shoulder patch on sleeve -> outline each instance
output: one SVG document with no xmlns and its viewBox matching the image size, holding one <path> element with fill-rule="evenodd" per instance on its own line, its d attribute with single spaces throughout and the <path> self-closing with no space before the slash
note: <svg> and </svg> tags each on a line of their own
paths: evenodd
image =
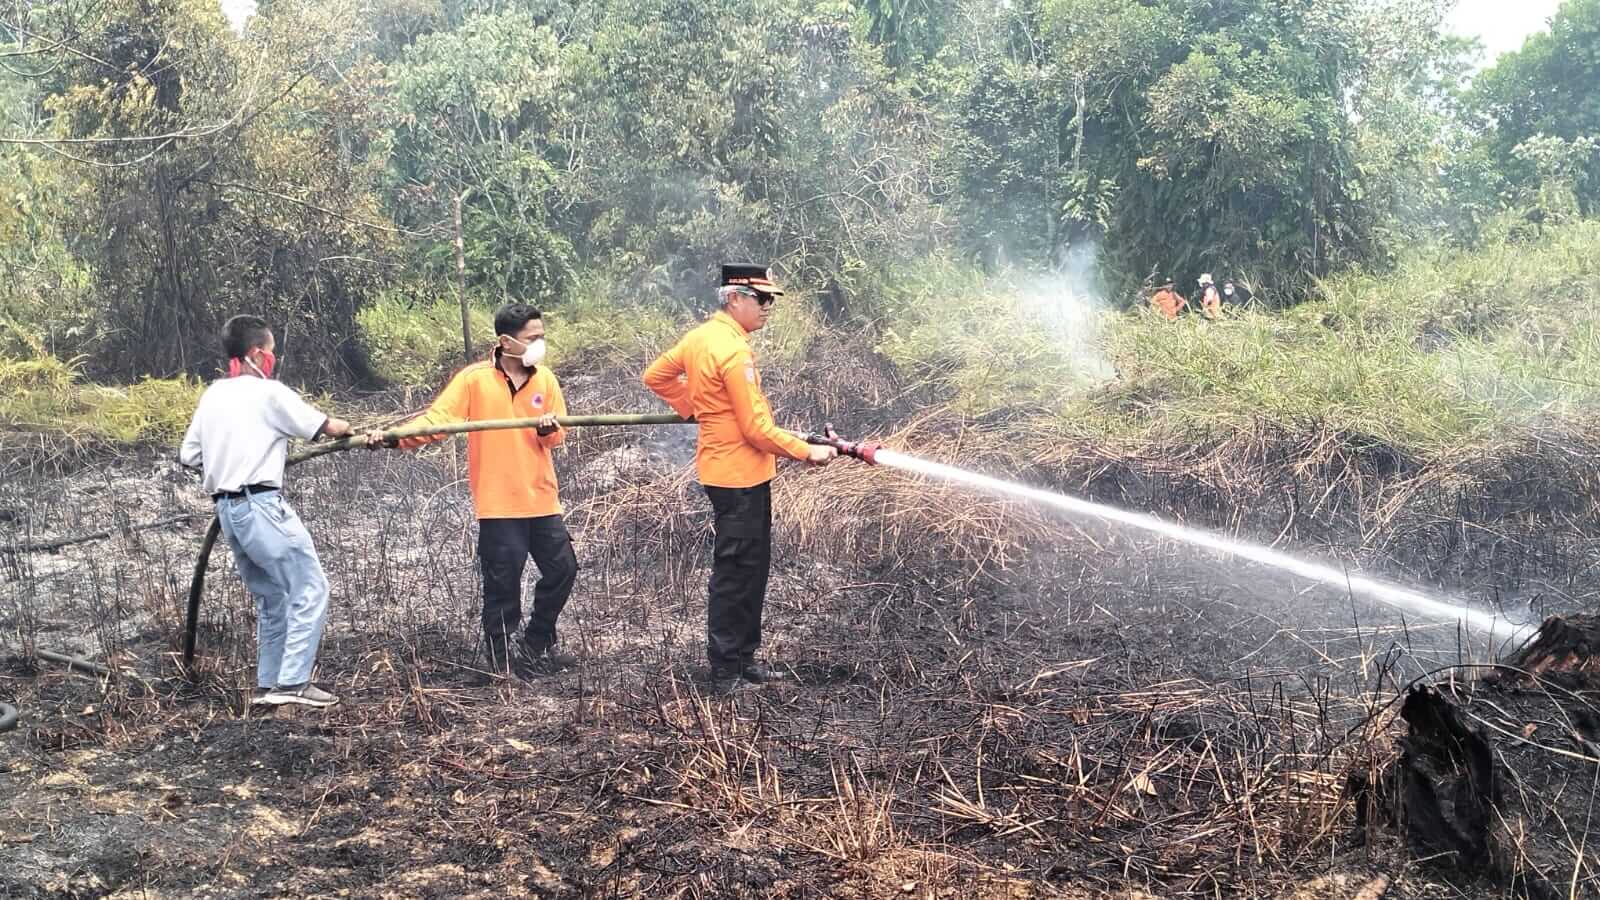
<svg viewBox="0 0 1600 900">
<path fill-rule="evenodd" d="M 745 378 L 748 383 L 755 384 L 757 379 L 754 365 L 747 363 L 744 369 Z"/>
</svg>

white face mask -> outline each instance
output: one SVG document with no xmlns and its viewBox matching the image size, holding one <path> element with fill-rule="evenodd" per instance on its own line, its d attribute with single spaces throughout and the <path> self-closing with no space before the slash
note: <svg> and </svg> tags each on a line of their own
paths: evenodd
<svg viewBox="0 0 1600 900">
<path fill-rule="evenodd" d="M 525 345 L 525 348 L 520 357 L 521 364 L 531 368 L 542 362 L 545 357 L 546 347 L 545 340 L 541 337 Z"/>
</svg>

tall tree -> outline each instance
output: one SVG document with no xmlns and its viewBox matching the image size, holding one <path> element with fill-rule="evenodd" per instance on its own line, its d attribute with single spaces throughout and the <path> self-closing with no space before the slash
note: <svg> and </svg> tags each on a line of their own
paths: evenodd
<svg viewBox="0 0 1600 900">
<path fill-rule="evenodd" d="M 1538 202 L 1542 184 L 1550 197 L 1551 174 L 1571 168 L 1571 197 L 1585 215 L 1600 213 L 1600 151 L 1580 139 L 1600 136 L 1600 18 L 1600 0 L 1566 0 L 1552 18 L 1549 31 L 1532 34 L 1520 50 L 1502 56 L 1495 65 L 1475 77 L 1467 102 L 1484 136 L 1484 147 L 1511 200 L 1525 206 Z M 1560 140 L 1566 149 L 1559 154 L 1549 140 L 1526 143 L 1540 137 Z M 1552 168 L 1555 154 L 1570 157 Z"/>
<path fill-rule="evenodd" d="M 257 311 L 278 322 L 295 376 L 369 379 L 353 316 L 370 286 L 384 276 L 386 223 L 377 222 L 363 162 L 343 140 L 340 123 L 368 106 L 359 73 L 344 73 L 330 62 L 358 41 L 357 20 L 350 5 L 275 2 L 240 41 L 229 31 L 216 4 L 197 0 L 113 0 L 85 19 L 42 104 L 49 114 L 44 142 L 77 166 L 82 186 L 73 245 L 93 269 L 106 327 L 90 365 L 98 374 L 120 376 L 211 371 L 219 325 L 230 312 Z"/>
<path fill-rule="evenodd" d="M 1435 0 L 1331 0 L 1287 4 L 1257 0 L 1212 0 L 1199 4 L 1162 0 L 1044 0 L 1019 5 L 1013 32 L 979 63 L 966 100 L 964 123 L 972 138 L 962 181 L 974 239 L 1002 241 L 1034 264 L 1060 264 L 1063 248 L 1088 240 L 1100 243 L 1102 265 L 1114 287 L 1126 288 L 1160 272 L 1191 278 L 1202 269 L 1261 271 L 1292 294 L 1337 265 L 1378 260 L 1381 208 L 1364 201 L 1394 190 L 1427 165 L 1424 134 L 1382 131 L 1384 93 L 1374 89 L 1418 68 L 1436 48 L 1440 13 Z M 1406 143 L 1382 160 L 1364 153 L 1361 122 L 1370 135 Z"/>
</svg>

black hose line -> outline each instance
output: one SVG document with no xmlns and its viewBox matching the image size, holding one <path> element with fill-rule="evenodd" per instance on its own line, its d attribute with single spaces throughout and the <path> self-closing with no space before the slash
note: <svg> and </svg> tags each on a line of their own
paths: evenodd
<svg viewBox="0 0 1600 900">
<path fill-rule="evenodd" d="M 215 543 L 220 533 L 220 518 L 213 516 L 198 553 L 194 568 L 188 597 L 182 659 L 183 670 L 193 680 L 193 661 L 196 647 L 199 609 L 210 557 Z"/>
<path fill-rule="evenodd" d="M 65 665 L 70 669 L 76 669 L 83 672 L 110 678 L 116 674 L 108 667 L 81 657 L 76 657 L 47 650 L 35 649 L 35 655 L 41 659 Z"/>
</svg>

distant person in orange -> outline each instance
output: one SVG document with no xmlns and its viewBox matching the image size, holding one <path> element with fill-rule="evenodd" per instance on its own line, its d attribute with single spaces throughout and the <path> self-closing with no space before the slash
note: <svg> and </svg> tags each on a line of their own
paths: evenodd
<svg viewBox="0 0 1600 900">
<path fill-rule="evenodd" d="M 406 424 L 413 425 L 500 419 L 538 419 L 536 428 L 479 431 L 468 433 L 468 474 L 479 528 L 477 548 L 484 589 L 482 618 L 488 662 L 494 674 L 526 675 L 570 667 L 576 658 L 557 649 L 556 622 L 574 587 L 578 566 L 570 535 L 564 523 L 551 451 L 565 440 L 557 419 L 568 412 L 556 375 L 544 364 L 545 330 L 540 310 L 517 302 L 500 307 L 494 318 L 497 342 L 488 358 L 460 369 L 424 414 Z M 523 571 L 531 555 L 541 575 L 534 587 L 534 605 L 520 641 L 512 640 L 521 622 Z M 443 439 L 445 435 L 410 437 L 388 444 L 380 431 L 367 435 L 367 446 L 387 445 L 410 449 Z"/>
<path fill-rule="evenodd" d="M 825 466 L 838 452 L 832 447 L 812 445 L 775 425 L 771 409 L 763 393 L 748 335 L 766 326 L 772 305 L 782 293 L 763 266 L 723 265 L 718 311 L 653 362 L 643 374 L 642 382 L 680 414 L 698 422 L 697 473 L 713 509 L 714 545 L 707 614 L 707 652 L 713 679 L 730 688 L 740 679 L 758 684 L 780 677 L 753 658 L 761 643 L 763 605 L 771 562 L 771 480 L 775 477 L 777 456 Z"/>
<path fill-rule="evenodd" d="M 1201 275 L 1198 281 L 1201 291 L 1200 302 L 1201 312 L 1206 319 L 1213 320 L 1220 318 L 1222 311 L 1222 306 L 1220 296 L 1209 272 Z"/>
<path fill-rule="evenodd" d="M 1187 307 L 1187 300 L 1175 292 L 1175 282 L 1168 277 L 1150 299 L 1151 306 L 1169 320 L 1176 320 L 1181 310 Z"/>
</svg>

